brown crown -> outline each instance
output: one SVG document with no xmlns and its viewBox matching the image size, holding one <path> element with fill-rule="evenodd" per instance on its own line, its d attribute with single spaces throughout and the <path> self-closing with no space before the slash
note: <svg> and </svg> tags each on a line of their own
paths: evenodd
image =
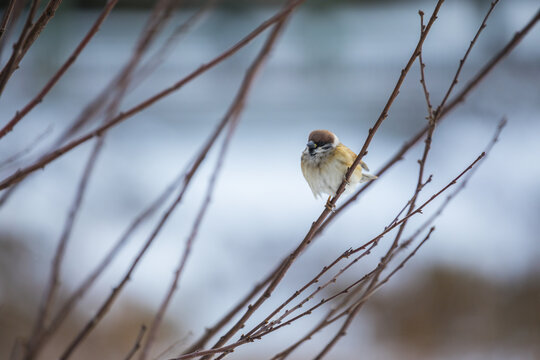
<svg viewBox="0 0 540 360">
<path fill-rule="evenodd" d="M 314 130 L 309 135 L 309 137 L 308 141 L 312 141 L 317 144 L 322 144 L 333 143 L 335 139 L 335 135 L 331 132 L 327 130 Z"/>
</svg>

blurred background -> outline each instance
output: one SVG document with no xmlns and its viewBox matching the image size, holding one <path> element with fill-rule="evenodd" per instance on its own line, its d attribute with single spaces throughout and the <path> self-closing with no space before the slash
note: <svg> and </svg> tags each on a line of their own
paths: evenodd
<svg viewBox="0 0 540 360">
<path fill-rule="evenodd" d="M 322 128 L 335 132 L 342 142 L 358 152 L 382 109 L 419 37 L 419 8 L 429 17 L 436 1 L 308 2 L 296 10 L 252 89 L 212 199 L 177 292 L 167 312 L 153 357 L 174 343 L 164 358 L 178 354 L 241 298 L 299 243 L 323 208 L 324 200 L 314 198 L 300 171 L 300 154 L 311 130 Z M 434 177 L 421 196 L 422 202 L 445 185 L 483 151 L 503 115 L 509 119 L 498 143 L 463 191 L 436 222 L 437 230 L 410 263 L 373 297 L 328 359 L 353 359 L 359 356 L 375 359 L 540 359 L 540 140 L 540 29 L 538 25 L 468 98 L 436 128 L 426 171 Z M 94 172 L 62 266 L 60 298 L 68 295 L 90 272 L 133 219 L 184 169 L 228 108 L 246 70 L 264 41 L 265 33 L 228 60 L 108 133 L 103 153 Z M 42 296 L 56 245 L 92 144 L 87 143 L 26 179 L 0 209 L 0 357 L 7 359 L 15 339 L 28 336 Z M 147 17 L 151 1 L 121 1 L 87 48 L 50 94 L 0 144 L 1 162 L 41 138 L 37 146 L 21 160 L 26 165 L 51 143 L 128 60 Z M 169 285 L 204 194 L 217 157 L 215 148 L 201 168 L 184 200 L 161 233 L 106 318 L 75 353 L 75 359 L 117 359 L 129 351 L 142 323 L 149 324 Z M 413 194 L 422 148 L 421 143 L 338 218 L 295 264 L 260 314 L 266 314 L 347 248 L 359 246 L 382 231 Z M 229 0 L 211 9 L 177 44 L 161 66 L 122 103 L 124 110 L 176 81 L 225 50 L 275 12 L 280 1 L 249 2 Z M 0 100 L 2 124 L 34 97 L 80 41 L 97 16 L 102 1 L 65 1 L 16 71 Z M 465 51 L 489 7 L 490 1 L 446 0 L 425 43 L 426 80 L 434 105 L 440 102 Z M 414 64 L 387 118 L 376 135 L 364 160 L 374 172 L 427 122 L 418 64 Z M 159 211 L 133 238 L 84 299 L 45 350 L 43 359 L 54 358 L 93 314 L 121 277 L 159 218 Z M 536 0 L 499 1 L 462 72 L 457 91 L 539 10 Z M 268 359 L 307 332 L 323 311 L 229 355 L 233 359 Z M 329 294 L 373 268 L 392 240 L 384 237 L 378 251 L 347 273 Z M 337 327 L 327 329 L 291 355 L 290 359 L 307 359 L 318 353 Z M 199 3 L 191 0 L 175 14 L 167 29 L 171 30 L 194 12 Z M 437 207 L 437 202 L 409 226 L 408 235 Z M 2 179 L 12 173 L 20 163 L 3 163 L 0 172 Z"/>
</svg>

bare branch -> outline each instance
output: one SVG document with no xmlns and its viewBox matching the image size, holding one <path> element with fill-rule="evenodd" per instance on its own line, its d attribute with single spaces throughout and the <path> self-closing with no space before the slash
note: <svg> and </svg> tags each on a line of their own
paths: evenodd
<svg viewBox="0 0 540 360">
<path fill-rule="evenodd" d="M 464 56 L 460 61 L 458 68 L 452 81 L 443 99 L 438 107 L 436 111 L 437 115 L 436 114 L 436 118 L 445 105 L 456 84 L 458 83 L 459 76 L 464 65 L 468 57 L 468 56 L 476 42 L 479 36 L 482 31 L 486 26 L 487 21 L 493 10 L 499 1 L 500 0 L 493 0 L 492 3 L 481 24 L 469 46 Z"/>
<path fill-rule="evenodd" d="M 0 25 L 0 42 L 4 41 L 3 40 L 3 37 L 6 31 L 7 26 L 9 22 L 14 9 L 15 4 L 17 0 L 10 0 L 10 1 L 7 7 L 4 11 Z"/>
<path fill-rule="evenodd" d="M 133 347 L 127 355 L 125 359 L 126 360 L 130 360 L 135 354 L 138 350 L 140 348 L 142 339 L 146 330 L 146 326 L 144 325 L 142 325 L 139 333 L 136 339 L 135 343 Z"/>
<path fill-rule="evenodd" d="M 42 335 L 50 312 L 53 301 L 59 286 L 60 269 L 67 245 L 70 236 L 78 213 L 80 209 L 85 191 L 92 172 L 96 163 L 101 145 L 101 138 L 92 151 L 84 170 L 77 189 L 76 194 L 64 226 L 55 254 L 52 265 L 52 269 L 42 302 L 34 326 L 27 349 L 26 359 L 30 359 L 34 357 L 43 341 Z"/>
<path fill-rule="evenodd" d="M 0 161 L 0 168 L 7 166 L 17 161 L 22 157 L 26 155 L 32 151 L 52 130 L 52 126 L 49 126 L 40 134 L 33 140 L 32 140 L 28 146 L 14 154 L 5 159 Z"/>
<path fill-rule="evenodd" d="M 21 180 L 29 174 L 39 169 L 43 168 L 49 163 L 55 160 L 85 142 L 91 139 L 101 135 L 124 120 L 143 110 L 179 89 L 184 85 L 232 55 L 256 37 L 266 29 L 286 17 L 292 10 L 306 0 L 295 0 L 285 8 L 264 22 L 249 34 L 230 48 L 209 62 L 204 64 L 181 80 L 128 110 L 119 114 L 108 122 L 94 130 L 45 155 L 33 164 L 17 171 L 13 174 L 0 182 L 0 191 Z"/>
<path fill-rule="evenodd" d="M 0 73 L 0 95 L 2 94 L 9 79 L 30 47 L 32 45 L 43 29 L 54 15 L 62 0 L 50 0 L 35 24 L 33 24 L 33 19 L 38 7 L 39 0 L 33 0 L 27 19 L 20 36 L 14 48 L 12 55 Z"/>
<path fill-rule="evenodd" d="M 141 355 L 140 359 L 144 360 L 148 355 L 150 348 L 167 307 L 177 286 L 181 274 L 185 265 L 200 225 L 210 202 L 215 184 L 229 146 L 230 141 L 238 123 L 240 114 L 244 107 L 248 93 L 256 76 L 262 65 L 270 53 L 278 37 L 282 30 L 285 20 L 277 23 L 268 38 L 260 52 L 246 73 L 240 88 L 223 121 L 229 123 L 229 129 L 218 157 L 217 163 L 209 183 L 206 196 L 195 221 L 190 235 L 187 240 L 185 249 L 175 274 L 172 284 L 157 313 L 150 328 L 149 334 Z"/>
<path fill-rule="evenodd" d="M 43 101 L 43 99 L 52 88 L 76 60 L 79 55 L 93 37 L 98 31 L 100 26 L 112 10 L 118 1 L 119 0 L 110 0 L 106 5 L 88 32 L 66 61 L 60 68 L 51 78 L 38 94 L 26 105 L 21 110 L 17 111 L 15 115 L 0 131 L 0 139 L 13 130 L 17 123 L 38 104 Z"/>
<path fill-rule="evenodd" d="M 437 116 L 438 122 L 442 119 L 464 100 L 469 93 L 492 71 L 494 67 L 510 53 L 536 24 L 540 19 L 540 9 L 535 15 L 521 30 L 517 32 L 511 40 L 484 66 L 454 98 L 451 102 L 446 105 L 438 112 Z M 396 163 L 401 160 L 406 153 L 424 137 L 429 129 L 429 124 L 403 144 L 401 148 L 376 174 L 379 178 Z M 357 200 L 359 196 L 373 184 L 373 182 L 368 182 L 356 192 L 331 214 L 329 215 L 327 220 L 318 229 L 317 233 L 321 233 L 331 221 L 353 202 Z"/>
<path fill-rule="evenodd" d="M 362 297 L 361 301 L 346 310 L 332 319 L 328 320 L 328 323 L 332 323 L 344 315 L 348 313 L 346 320 L 333 338 L 314 359 L 317 360 L 321 360 L 332 348 L 339 340 L 342 337 L 346 335 L 346 331 L 361 308 L 362 306 L 373 293 L 385 283 L 410 260 L 424 243 L 428 240 L 435 228 L 433 227 L 424 239 L 390 274 Z"/>
<path fill-rule="evenodd" d="M 370 129 L 367 137 L 361 150 L 353 163 L 350 167 L 345 176 L 345 178 L 336 192 L 336 194 L 331 200 L 330 207 L 333 207 L 338 199 L 344 191 L 347 182 L 367 151 L 367 149 L 376 132 L 382 123 L 388 116 L 388 112 L 395 99 L 398 95 L 402 84 L 407 74 L 416 58 L 420 53 L 423 43 L 433 24 L 437 18 L 438 11 L 444 2 L 444 0 L 439 0 L 436 5 L 426 27 L 422 32 L 418 43 L 405 67 L 402 69 L 401 74 L 388 100 L 375 124 Z"/>
</svg>

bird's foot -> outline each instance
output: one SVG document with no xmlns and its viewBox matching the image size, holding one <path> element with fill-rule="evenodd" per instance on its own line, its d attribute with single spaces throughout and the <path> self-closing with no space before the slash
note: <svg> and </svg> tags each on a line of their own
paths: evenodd
<svg viewBox="0 0 540 360">
<path fill-rule="evenodd" d="M 331 197 L 329 197 L 325 205 L 326 209 L 334 213 L 335 213 L 336 206 L 335 204 L 331 204 L 330 199 L 331 201 Z"/>
</svg>

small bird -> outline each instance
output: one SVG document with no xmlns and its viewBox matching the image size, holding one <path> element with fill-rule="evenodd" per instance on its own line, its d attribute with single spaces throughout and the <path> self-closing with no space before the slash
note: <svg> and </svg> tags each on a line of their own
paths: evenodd
<svg viewBox="0 0 540 360">
<path fill-rule="evenodd" d="M 329 201 L 335 194 L 345 177 L 346 173 L 353 163 L 357 156 L 354 152 L 340 142 L 337 136 L 333 133 L 327 130 L 314 130 L 309 135 L 307 145 L 302 153 L 301 160 L 301 166 L 302 172 L 313 193 L 316 198 L 323 194 L 329 195 L 326 207 L 330 209 Z M 374 180 L 377 176 L 366 174 L 362 174 L 362 169 L 369 171 L 368 167 L 362 160 L 354 171 L 346 186 L 345 192 L 352 192 L 358 183 Z"/>
</svg>

